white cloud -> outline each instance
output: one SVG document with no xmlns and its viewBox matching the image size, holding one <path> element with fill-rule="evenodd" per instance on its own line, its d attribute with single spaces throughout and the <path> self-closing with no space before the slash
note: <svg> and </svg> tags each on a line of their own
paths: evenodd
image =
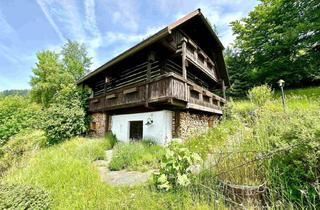
<svg viewBox="0 0 320 210">
<path fill-rule="evenodd" d="M 14 34 L 15 32 L 15 31 L 12 26 L 8 23 L 1 11 L 0 12 L 0 38 L 4 36 L 8 36 Z"/>
<path fill-rule="evenodd" d="M 140 13 L 139 8 L 139 1 L 135 0 L 128 0 L 124 1 L 116 0 L 105 0 L 104 3 L 106 9 L 111 16 L 113 23 L 131 31 L 137 31 L 139 28 Z"/>
<path fill-rule="evenodd" d="M 108 45 L 112 44 L 116 42 L 135 43 L 136 43 L 145 39 L 152 35 L 163 28 L 165 26 L 161 26 L 161 27 L 148 27 L 144 33 L 133 34 L 129 34 L 118 32 L 114 32 L 110 31 L 106 33 L 105 40 L 106 44 Z"/>
<path fill-rule="evenodd" d="M 48 21 L 54 30 L 57 34 L 59 38 L 62 42 L 66 40 L 65 39 L 63 35 L 58 27 L 54 21 L 48 9 L 47 4 L 45 0 L 37 0 L 37 2 L 42 11 L 46 17 Z"/>
<path fill-rule="evenodd" d="M 96 21 L 95 6 L 95 0 L 85 0 L 82 5 L 84 9 L 84 15 L 81 14 L 79 6 L 76 1 L 72 0 L 38 0 L 38 3 L 45 15 L 47 19 L 58 35 L 61 41 L 65 43 L 65 36 L 69 39 L 78 41 L 86 44 L 88 51 L 89 56 L 92 57 L 94 66 L 98 63 L 96 51 L 102 45 L 103 41 Z"/>
</svg>

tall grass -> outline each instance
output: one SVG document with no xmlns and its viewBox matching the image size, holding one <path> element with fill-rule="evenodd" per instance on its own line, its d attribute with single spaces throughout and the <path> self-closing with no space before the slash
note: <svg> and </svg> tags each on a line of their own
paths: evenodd
<svg viewBox="0 0 320 210">
<path fill-rule="evenodd" d="M 95 140 L 87 141 L 81 138 L 77 138 L 59 145 L 41 151 L 33 158 L 29 161 L 27 166 L 21 170 L 12 170 L 12 172 L 5 177 L 4 181 L 12 183 L 25 184 L 42 187 L 48 190 L 50 194 L 54 199 L 53 205 L 55 209 L 89 209 L 95 207 L 101 208 L 100 204 L 98 205 L 97 200 L 103 199 L 103 196 L 113 193 L 105 186 L 101 185 L 99 175 L 90 162 L 104 156 L 104 152 L 108 143 L 107 141 L 99 140 Z"/>
<path fill-rule="evenodd" d="M 315 208 L 319 207 L 320 193 L 319 182 L 320 176 L 318 168 L 319 166 L 320 134 L 320 98 L 316 96 L 319 88 L 289 92 L 286 97 L 286 111 L 283 110 L 280 96 L 276 95 L 259 104 L 255 104 L 248 100 L 229 102 L 224 120 L 215 128 L 199 138 L 189 139 L 186 146 L 201 152 L 203 157 L 208 157 L 210 172 L 213 177 L 222 182 L 245 186 L 255 186 L 266 185 L 269 189 L 269 196 L 270 205 L 275 208 L 287 208 L 291 207 L 300 208 Z M 211 188 L 215 189 L 214 184 Z"/>
<path fill-rule="evenodd" d="M 18 184 L 39 187 L 48 191 L 52 199 L 52 209 L 129 209 L 211 209 L 210 204 L 200 200 L 195 200 L 190 192 L 184 191 L 173 193 L 160 193 L 151 185 L 131 187 L 113 187 L 102 182 L 97 170 L 92 162 L 93 160 L 102 158 L 106 149 L 110 148 L 110 142 L 102 139 L 93 139 L 76 138 L 55 146 L 41 150 L 33 157 L 25 162 L 26 168 L 12 168 L 9 174 L 0 181 L 5 184 Z"/>
<path fill-rule="evenodd" d="M 164 153 L 163 147 L 147 142 L 141 141 L 143 142 L 125 143 L 119 143 L 115 145 L 113 152 L 113 156 L 111 161 L 109 165 L 110 170 L 118 170 L 125 169 L 139 171 L 144 171 L 152 169 L 158 168 L 160 164 L 160 161 Z"/>
</svg>

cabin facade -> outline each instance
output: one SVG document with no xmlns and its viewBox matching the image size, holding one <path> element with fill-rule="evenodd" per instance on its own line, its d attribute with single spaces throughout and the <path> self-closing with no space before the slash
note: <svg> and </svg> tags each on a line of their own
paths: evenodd
<svg viewBox="0 0 320 210">
<path fill-rule="evenodd" d="M 112 132 L 121 141 L 126 141 L 144 139 L 151 139 L 161 144 L 165 144 L 174 138 L 184 139 L 191 135 L 199 134 L 215 124 L 217 120 L 222 114 L 222 108 L 225 103 L 225 88 L 229 85 L 229 81 L 222 53 L 223 47 L 207 21 L 199 9 L 173 23 L 101 66 L 78 81 L 79 85 L 88 87 L 93 91 L 89 101 L 89 111 L 92 115 L 91 130 L 93 134 L 101 136 L 108 132 Z"/>
</svg>

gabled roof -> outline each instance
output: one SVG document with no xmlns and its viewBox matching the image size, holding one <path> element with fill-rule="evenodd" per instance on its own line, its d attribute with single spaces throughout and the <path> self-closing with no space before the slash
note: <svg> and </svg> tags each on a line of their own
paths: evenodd
<svg viewBox="0 0 320 210">
<path fill-rule="evenodd" d="M 139 51 L 147 47 L 168 35 L 175 29 L 191 19 L 197 16 L 200 16 L 205 25 L 208 29 L 213 37 L 217 42 L 221 49 L 225 49 L 210 25 L 199 9 L 198 9 L 194 11 L 181 18 L 169 25 L 159 31 L 153 35 L 144 40 L 132 47 L 120 54 L 88 74 L 83 77 L 79 80 L 78 79 L 77 84 L 81 84 L 82 83 L 88 79 L 101 72 L 105 69 L 117 63 Z"/>
</svg>

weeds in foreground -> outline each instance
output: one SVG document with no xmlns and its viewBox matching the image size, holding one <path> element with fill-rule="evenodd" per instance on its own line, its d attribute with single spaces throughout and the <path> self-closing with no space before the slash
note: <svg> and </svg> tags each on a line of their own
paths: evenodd
<svg viewBox="0 0 320 210">
<path fill-rule="evenodd" d="M 142 142 L 126 143 L 117 143 L 114 148 L 113 152 L 113 156 L 111 161 L 109 165 L 109 170 L 120 170 L 124 169 L 142 171 L 159 168 L 160 164 L 160 160 L 164 153 L 164 148 L 158 145 L 154 145 L 149 142 L 140 141 Z"/>
</svg>

